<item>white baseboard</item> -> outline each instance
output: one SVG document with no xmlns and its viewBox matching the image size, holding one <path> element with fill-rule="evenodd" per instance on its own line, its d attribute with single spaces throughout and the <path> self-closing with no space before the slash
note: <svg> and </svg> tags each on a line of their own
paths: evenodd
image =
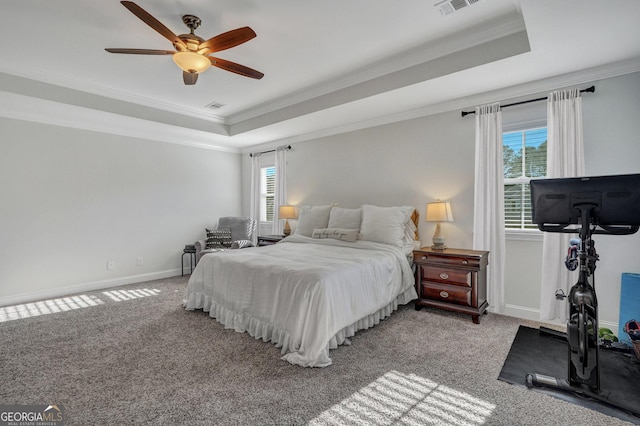
<svg viewBox="0 0 640 426">
<path fill-rule="evenodd" d="M 103 280 L 44 290 L 0 297 L 0 306 L 7 306 L 66 296 L 77 293 L 103 289 L 130 284 L 140 283 L 153 280 L 172 277 L 181 275 L 182 271 L 179 269 L 168 270 Z"/>
<path fill-rule="evenodd" d="M 611 329 L 617 337 L 619 324 L 618 322 L 602 321 L 599 320 L 598 324 L 599 328 L 601 328 L 605 327 Z"/>
<path fill-rule="evenodd" d="M 506 304 L 503 314 L 506 315 L 518 318 L 535 321 L 540 321 L 540 314 L 539 309 L 537 309 L 515 305 L 510 304 Z M 553 324 L 557 325 L 561 325 L 564 323 L 556 320 L 554 321 L 543 321 Z"/>
<path fill-rule="evenodd" d="M 502 314 L 504 315 L 545 323 L 562 326 L 566 326 L 565 321 L 555 320 L 548 320 L 540 321 L 540 313 L 539 309 L 530 308 L 516 305 L 506 304 L 505 306 L 505 310 Z M 603 321 L 599 321 L 598 325 L 600 328 L 605 327 L 617 332 L 618 328 L 618 322 Z"/>
</svg>

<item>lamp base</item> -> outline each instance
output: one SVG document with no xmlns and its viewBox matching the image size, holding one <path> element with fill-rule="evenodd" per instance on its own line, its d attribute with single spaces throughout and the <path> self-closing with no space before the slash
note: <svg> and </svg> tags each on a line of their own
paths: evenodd
<svg viewBox="0 0 640 426">
<path fill-rule="evenodd" d="M 431 247 L 432 250 L 439 250 L 441 251 L 446 249 L 445 241 L 444 237 L 442 237 L 439 231 L 439 225 L 437 228 L 436 234 L 434 234 L 433 240 L 433 244 Z"/>
<path fill-rule="evenodd" d="M 289 226 L 288 219 L 285 219 L 285 223 L 283 231 L 283 234 L 285 237 L 290 235 L 291 231 L 290 224 Z"/>
</svg>

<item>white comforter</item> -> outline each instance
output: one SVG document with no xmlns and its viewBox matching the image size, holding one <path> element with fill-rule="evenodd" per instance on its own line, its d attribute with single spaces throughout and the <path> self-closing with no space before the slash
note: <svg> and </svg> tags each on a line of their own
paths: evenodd
<svg viewBox="0 0 640 426">
<path fill-rule="evenodd" d="M 398 249 L 389 245 L 358 240 L 354 243 L 331 240 L 319 240 L 293 234 L 274 246 L 224 251 L 203 256 L 190 277 L 184 306 L 188 310 L 203 309 L 225 326 L 273 343 L 282 348 L 283 359 L 297 365 L 322 367 L 330 365 L 329 350 L 343 343 L 358 330 L 371 327 L 392 313 L 398 306 L 416 298 L 412 271 L 406 256 Z"/>
</svg>

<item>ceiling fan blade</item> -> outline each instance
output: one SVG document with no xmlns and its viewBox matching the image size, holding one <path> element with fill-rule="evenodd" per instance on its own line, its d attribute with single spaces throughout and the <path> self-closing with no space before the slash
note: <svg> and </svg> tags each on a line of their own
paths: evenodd
<svg viewBox="0 0 640 426">
<path fill-rule="evenodd" d="M 175 51 L 162 50 L 146 49 L 142 49 L 120 48 L 106 48 L 105 50 L 110 53 L 129 54 L 157 55 L 170 55 L 176 53 Z"/>
<path fill-rule="evenodd" d="M 212 65 L 225 70 L 244 76 L 256 79 L 260 79 L 265 75 L 260 72 L 250 68 L 236 63 L 222 59 L 213 57 L 208 57 L 211 61 Z"/>
<path fill-rule="evenodd" d="M 244 27 L 226 32 L 213 37 L 205 41 L 199 45 L 198 50 L 207 49 L 210 53 L 225 50 L 236 46 L 246 42 L 257 36 L 256 33 L 249 27 Z"/>
<path fill-rule="evenodd" d="M 191 73 L 184 71 L 183 72 L 183 80 L 185 85 L 194 85 L 197 81 L 199 73 Z"/>
<path fill-rule="evenodd" d="M 150 14 L 135 3 L 130 1 L 121 1 L 121 4 L 124 6 L 140 19 L 156 31 L 175 45 L 176 44 L 186 47 L 183 41 L 168 28 Z"/>
</svg>

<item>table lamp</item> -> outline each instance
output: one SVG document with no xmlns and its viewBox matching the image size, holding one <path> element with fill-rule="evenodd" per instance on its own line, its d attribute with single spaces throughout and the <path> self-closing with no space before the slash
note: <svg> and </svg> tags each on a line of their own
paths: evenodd
<svg viewBox="0 0 640 426">
<path fill-rule="evenodd" d="M 436 228 L 433 237 L 433 241 L 432 250 L 446 250 L 445 240 L 441 231 L 441 222 L 453 222 L 453 217 L 450 204 L 451 203 L 438 200 L 436 202 L 428 203 L 427 202 L 426 209 L 425 221 L 430 222 L 436 222 Z"/>
<path fill-rule="evenodd" d="M 290 235 L 291 231 L 288 221 L 288 219 L 293 219 L 297 218 L 295 206 L 287 205 L 283 205 L 279 207 L 278 215 L 280 219 L 285 219 L 285 223 L 283 233 L 285 237 Z"/>
</svg>

